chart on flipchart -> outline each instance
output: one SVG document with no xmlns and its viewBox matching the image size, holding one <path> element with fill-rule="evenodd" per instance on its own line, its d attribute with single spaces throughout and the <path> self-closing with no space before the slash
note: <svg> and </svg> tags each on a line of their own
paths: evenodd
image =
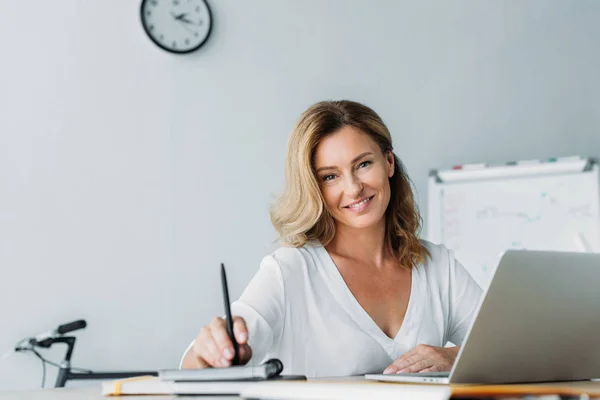
<svg viewBox="0 0 600 400">
<path fill-rule="evenodd" d="M 503 252 L 508 249 L 521 249 L 590 252 L 600 252 L 600 190 L 599 167 L 595 159 L 579 157 L 514 162 L 495 166 L 480 164 L 459 165 L 447 170 L 432 170 L 430 174 L 429 191 L 427 238 L 435 243 L 440 243 L 454 251 L 456 259 L 463 264 L 480 286 L 486 288 Z"/>
</svg>

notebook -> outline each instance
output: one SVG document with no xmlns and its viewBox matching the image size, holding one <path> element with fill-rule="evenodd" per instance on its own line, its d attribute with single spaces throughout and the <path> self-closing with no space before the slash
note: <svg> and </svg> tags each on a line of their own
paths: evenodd
<svg viewBox="0 0 600 400">
<path fill-rule="evenodd" d="M 259 365 L 234 366 L 226 368 L 180 369 L 168 369 L 158 371 L 158 377 L 146 376 L 137 377 L 102 383 L 102 395 L 144 395 L 153 394 L 224 395 L 236 395 L 250 385 L 260 382 L 266 382 L 288 380 L 306 380 L 306 376 L 292 375 L 280 375 L 283 369 L 283 364 L 278 359 L 271 359 Z"/>
</svg>

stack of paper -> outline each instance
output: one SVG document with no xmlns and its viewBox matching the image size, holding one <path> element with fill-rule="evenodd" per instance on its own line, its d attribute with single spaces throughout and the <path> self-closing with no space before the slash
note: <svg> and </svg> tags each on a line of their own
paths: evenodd
<svg viewBox="0 0 600 400">
<path fill-rule="evenodd" d="M 288 381 L 204 382 L 182 382 L 164 381 L 156 377 L 147 376 L 102 383 L 102 394 L 106 396 L 166 394 L 201 395 L 239 395 L 244 398 L 277 399 L 363 399 L 367 398 L 392 399 L 408 398 L 419 400 L 447 400 L 450 396 L 450 390 L 449 386 L 403 385 L 369 382 L 363 380 L 355 381 Z"/>
</svg>

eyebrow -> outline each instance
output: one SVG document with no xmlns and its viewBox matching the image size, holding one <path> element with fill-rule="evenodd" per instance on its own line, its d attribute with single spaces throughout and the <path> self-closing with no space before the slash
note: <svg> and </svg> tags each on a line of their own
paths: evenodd
<svg viewBox="0 0 600 400">
<path fill-rule="evenodd" d="M 364 153 L 363 153 L 354 158 L 351 162 L 351 164 L 353 164 L 362 158 L 368 155 L 370 155 L 373 153 L 371 152 L 366 152 Z M 325 166 L 317 169 L 317 173 L 323 170 L 328 170 L 335 169 L 338 167 L 332 166 Z"/>
</svg>

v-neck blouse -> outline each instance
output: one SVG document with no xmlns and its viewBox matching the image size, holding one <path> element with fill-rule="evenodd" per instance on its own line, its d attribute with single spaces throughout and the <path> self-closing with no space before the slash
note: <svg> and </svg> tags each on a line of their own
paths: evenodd
<svg viewBox="0 0 600 400">
<path fill-rule="evenodd" d="M 462 265 L 455 260 L 452 252 L 443 246 L 422 241 L 432 256 L 412 270 L 411 292 L 403 324 L 394 338 L 388 337 L 360 305 L 347 286 L 326 249 L 318 242 L 311 242 L 300 248 L 283 247 L 263 259 L 260 268 L 238 300 L 232 304 L 232 313 L 245 319 L 249 333 L 249 342 L 253 352 L 251 363 L 256 364 L 270 358 L 278 358 L 283 362 L 285 374 L 301 374 L 311 377 L 342 376 L 381 372 L 396 359 L 419 344 L 443 346 L 448 342 L 461 345 L 476 311 L 482 291 Z"/>
</svg>

